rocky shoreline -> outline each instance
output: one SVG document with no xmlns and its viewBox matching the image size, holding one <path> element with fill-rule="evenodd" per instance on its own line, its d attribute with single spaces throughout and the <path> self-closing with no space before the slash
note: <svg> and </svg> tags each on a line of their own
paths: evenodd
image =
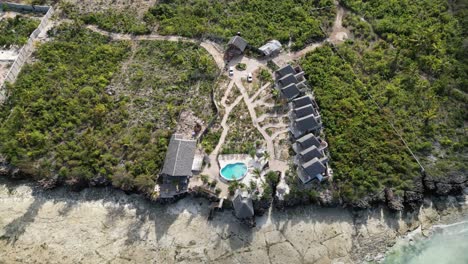
<svg viewBox="0 0 468 264">
<path fill-rule="evenodd" d="M 333 198 L 333 192 L 326 190 L 319 192 L 319 196 L 315 200 L 311 200 L 307 197 L 293 198 L 288 200 L 280 201 L 276 199 L 269 201 L 260 200 L 256 202 L 256 215 L 261 216 L 269 207 L 273 205 L 280 209 L 311 204 L 323 207 L 349 207 L 353 209 L 369 209 L 382 206 L 395 211 L 416 210 L 423 204 L 426 197 L 445 197 L 452 196 L 459 197 L 463 196 L 465 191 L 468 187 L 468 176 L 461 171 L 459 174 L 448 177 L 434 177 L 425 173 L 414 180 L 413 189 L 405 191 L 403 195 L 398 195 L 394 194 L 392 189 L 386 188 L 378 194 L 365 197 L 356 202 L 344 202 L 340 199 L 337 200 Z M 51 189 L 60 186 L 65 186 L 75 191 L 80 191 L 86 188 L 93 187 L 103 187 L 112 186 L 109 181 L 101 177 L 96 177 L 87 182 L 78 182 L 74 181 L 62 182 L 56 179 L 38 181 L 44 189 Z M 34 178 L 26 172 L 20 170 L 10 165 L 0 155 L 0 177 L 6 177 L 15 180 L 29 179 Z M 143 193 L 126 191 L 127 194 L 135 193 L 140 194 Z M 143 194 L 146 198 L 151 196 L 148 194 Z M 212 200 L 217 197 L 206 197 Z M 272 198 L 276 198 L 274 192 Z M 276 185 L 271 187 L 276 189 Z"/>
<path fill-rule="evenodd" d="M 209 213 L 209 204 L 206 199 L 189 198 L 165 205 L 155 204 L 136 194 L 128 195 L 112 188 L 86 188 L 79 192 L 70 192 L 70 188 L 62 187 L 46 190 L 29 181 L 14 181 L 0 176 L 0 259 L 7 263 L 31 262 L 42 263 L 123 263 L 149 262 L 162 263 L 337 263 L 359 263 L 366 260 L 379 259 L 398 238 L 420 226 L 423 233 L 428 232 L 433 225 L 458 217 L 468 215 L 466 196 L 452 196 L 425 198 L 421 209 L 410 212 L 395 212 L 382 206 L 363 210 L 343 208 L 323 208 L 315 206 L 299 206 L 282 211 L 273 208 L 257 219 L 256 227 L 248 228 L 233 217 L 232 212 L 227 210 L 216 213 L 211 221 L 207 220 Z"/>
</svg>

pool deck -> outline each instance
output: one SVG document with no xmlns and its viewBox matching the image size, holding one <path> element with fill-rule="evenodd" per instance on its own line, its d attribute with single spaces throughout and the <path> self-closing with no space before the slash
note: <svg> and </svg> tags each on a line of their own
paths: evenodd
<svg viewBox="0 0 468 264">
<path fill-rule="evenodd" d="M 220 198 L 229 198 L 229 193 L 228 189 L 229 185 L 229 181 L 220 176 L 220 169 L 229 164 L 241 162 L 247 164 L 248 170 L 246 174 L 240 181 L 248 186 L 251 180 L 257 182 L 257 186 L 261 186 L 261 179 L 258 179 L 255 177 L 253 172 L 256 167 L 260 169 L 264 167 L 266 163 L 265 159 L 252 158 L 249 154 L 227 154 L 225 155 L 219 155 L 216 161 L 212 161 L 211 167 L 206 169 L 217 170 L 217 173 L 205 174 L 209 177 L 209 181 L 218 180 L 216 187 L 221 189 Z M 190 181 L 189 188 L 197 186 L 202 186 L 204 185 L 200 178 L 200 175 L 198 175 L 193 177 Z M 213 163 L 217 163 L 214 166 Z"/>
</svg>

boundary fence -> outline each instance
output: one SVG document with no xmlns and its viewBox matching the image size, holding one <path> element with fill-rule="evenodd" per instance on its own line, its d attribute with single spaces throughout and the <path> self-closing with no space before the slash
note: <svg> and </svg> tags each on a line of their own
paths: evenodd
<svg viewBox="0 0 468 264">
<path fill-rule="evenodd" d="M 6 85 L 7 82 L 11 83 L 15 82 L 20 71 L 23 66 L 29 57 L 35 49 L 34 41 L 45 28 L 54 12 L 53 7 L 44 6 L 24 5 L 19 4 L 9 3 L 0 2 L 0 8 L 5 7 L 11 10 L 22 12 L 26 11 L 29 12 L 34 12 L 45 13 L 39 25 L 31 34 L 27 42 L 20 50 L 18 56 L 11 66 L 5 78 L 3 83 L 0 84 L 0 103 L 4 102 L 7 96 Z"/>
</svg>

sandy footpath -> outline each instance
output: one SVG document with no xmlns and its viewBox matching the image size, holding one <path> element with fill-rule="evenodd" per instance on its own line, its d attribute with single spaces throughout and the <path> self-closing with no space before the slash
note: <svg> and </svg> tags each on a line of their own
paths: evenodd
<svg viewBox="0 0 468 264">
<path fill-rule="evenodd" d="M 78 193 L 70 192 L 63 188 L 45 192 L 29 183 L 13 183 L 0 179 L 0 263 L 280 263 L 356 263 L 366 259 L 372 259 L 395 242 L 397 236 L 417 227 L 421 222 L 426 229 L 441 216 L 429 206 L 418 215 L 422 221 L 413 222 L 417 214 L 405 216 L 402 221 L 395 215 L 380 209 L 353 214 L 346 209 L 337 208 L 327 209 L 312 207 L 302 207 L 279 212 L 275 211 L 258 219 L 256 228 L 248 229 L 236 221 L 229 210 L 217 214 L 213 221 L 207 221 L 208 203 L 201 199 L 185 199 L 175 204 L 163 206 L 153 204 L 136 195 L 126 195 L 122 192 L 108 188 L 88 189 Z M 443 214 L 447 216 L 451 211 L 466 214 L 466 204 L 464 209 L 450 209 Z"/>
</svg>

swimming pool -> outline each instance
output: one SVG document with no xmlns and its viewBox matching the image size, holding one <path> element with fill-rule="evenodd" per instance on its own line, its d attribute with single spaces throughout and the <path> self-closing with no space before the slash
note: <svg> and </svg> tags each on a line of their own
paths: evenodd
<svg viewBox="0 0 468 264">
<path fill-rule="evenodd" d="M 239 163 L 234 163 L 228 164 L 221 169 L 220 173 L 223 178 L 229 181 L 238 180 L 242 179 L 246 174 L 248 169 L 246 164 L 241 162 L 237 162 Z"/>
</svg>

